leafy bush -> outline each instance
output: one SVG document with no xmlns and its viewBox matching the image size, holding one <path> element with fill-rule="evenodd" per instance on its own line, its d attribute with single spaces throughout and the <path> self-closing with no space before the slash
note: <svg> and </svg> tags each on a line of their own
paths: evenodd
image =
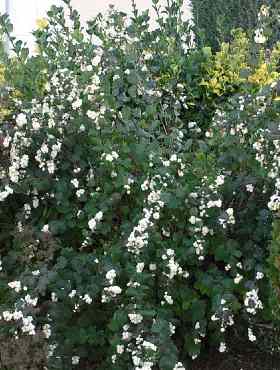
<svg viewBox="0 0 280 370">
<path fill-rule="evenodd" d="M 277 80 L 279 76 L 278 70 L 279 52 L 279 44 L 275 45 L 271 52 L 270 58 L 266 58 L 264 49 L 258 49 L 256 53 L 249 40 L 241 30 L 237 30 L 233 32 L 233 39 L 231 43 L 222 43 L 220 51 L 216 52 L 206 65 L 206 75 L 201 84 L 205 86 L 208 94 L 212 93 L 217 96 L 221 96 L 223 100 L 229 96 L 236 93 L 258 91 L 260 88 Z"/>
<path fill-rule="evenodd" d="M 212 73 L 205 76 L 206 66 L 222 56 L 191 48 L 190 26 L 181 20 L 181 1 L 174 1 L 161 13 L 155 0 L 153 4 L 158 14 L 158 28 L 151 32 L 147 12 L 140 14 L 135 7 L 132 18 L 114 11 L 106 18 L 100 16 L 89 22 L 86 31 L 81 26 L 77 12 L 68 4 L 69 16 L 65 16 L 63 8 L 52 7 L 48 19 L 35 33 L 39 54 L 32 58 L 19 43 L 16 52 L 21 59 L 12 84 L 21 89 L 10 126 L 2 128 L 0 178 L 2 271 L 1 276 L 1 334 L 21 339 L 27 336 L 42 338 L 48 343 L 48 368 L 69 370 L 72 366 L 84 369 L 89 365 L 99 369 L 143 369 L 182 370 L 190 357 L 194 360 L 208 344 L 217 346 L 222 353 L 226 350 L 226 339 L 233 325 L 241 321 L 247 326 L 249 340 L 256 340 L 253 330 L 255 321 L 269 316 L 267 289 L 269 284 L 266 274 L 272 216 L 267 204 L 273 192 L 273 183 L 254 143 L 272 119 L 276 120 L 278 107 L 274 88 L 266 87 L 262 92 L 253 84 L 252 92 L 234 95 L 238 89 L 226 89 L 223 96 L 200 82 L 213 79 Z M 32 72 L 41 77 L 32 83 Z M 1 17 L 2 23 L 7 24 L 7 18 Z"/>
<path fill-rule="evenodd" d="M 250 35 L 256 27 L 258 23 L 258 15 L 260 8 L 265 2 L 262 0 L 218 0 L 214 2 L 210 0 L 191 0 L 197 41 L 211 47 L 216 50 L 219 50 L 220 46 L 223 42 L 229 42 L 231 39 L 231 31 L 237 28 L 241 28 Z"/>
</svg>

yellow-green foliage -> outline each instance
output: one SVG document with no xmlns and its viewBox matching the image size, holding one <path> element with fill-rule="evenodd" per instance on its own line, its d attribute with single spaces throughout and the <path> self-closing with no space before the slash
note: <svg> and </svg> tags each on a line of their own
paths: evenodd
<svg viewBox="0 0 280 370">
<path fill-rule="evenodd" d="M 279 60 L 280 48 L 277 44 L 269 59 L 266 58 L 264 50 L 260 50 L 257 58 L 257 62 L 253 62 L 250 47 L 249 41 L 244 32 L 238 30 L 234 32 L 234 40 L 230 43 L 222 43 L 220 51 L 214 54 L 212 59 L 205 64 L 206 72 L 206 76 L 201 80 L 201 85 L 206 87 L 209 93 L 220 96 L 228 94 L 248 88 L 257 89 L 278 79 L 279 75 L 277 71 L 277 63 Z"/>
<path fill-rule="evenodd" d="M 7 101 L 5 97 L 1 96 L 0 101 L 0 120 L 2 120 L 9 114 L 9 110 L 7 106 Z M 3 64 L 0 64 L 0 89 L 3 90 L 5 86 L 5 79 L 4 75 L 5 71 L 5 68 Z"/>
</svg>

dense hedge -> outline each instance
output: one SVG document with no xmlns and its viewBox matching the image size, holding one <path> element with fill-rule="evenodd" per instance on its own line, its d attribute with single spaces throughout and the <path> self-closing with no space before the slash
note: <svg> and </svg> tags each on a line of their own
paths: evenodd
<svg viewBox="0 0 280 370">
<path fill-rule="evenodd" d="M 194 28 L 197 42 L 202 45 L 207 45 L 211 47 L 215 50 L 219 50 L 221 43 L 232 40 L 232 30 L 240 28 L 252 39 L 259 31 L 264 29 L 268 40 L 267 47 L 271 47 L 280 40 L 279 23 L 280 6 L 278 0 L 218 0 L 213 2 L 212 0 L 191 0 L 193 14 Z"/>
<path fill-rule="evenodd" d="M 18 63 L 6 56 L 8 87 L 19 90 L 10 121 L 1 128 L 0 196 L 1 280 L 0 286 L 1 316 L 0 336 L 3 340 L 21 343 L 26 338 L 25 346 L 41 348 L 41 362 L 50 369 L 93 368 L 108 370 L 143 369 L 182 370 L 210 345 L 222 352 L 227 351 L 227 338 L 237 331 L 246 329 L 249 341 L 256 341 L 255 324 L 272 318 L 268 264 L 273 216 L 280 205 L 278 191 L 278 126 L 279 106 L 277 89 L 279 52 L 277 46 L 268 61 L 259 45 L 251 45 L 242 33 L 237 32 L 232 44 L 224 44 L 218 53 L 212 53 L 211 49 L 191 47 L 190 26 L 181 20 L 182 1 L 173 1 L 161 12 L 155 0 L 154 5 L 158 13 L 158 29 L 150 32 L 148 13 L 139 13 L 135 7 L 132 18 L 112 10 L 108 17 L 100 17 L 88 23 L 87 30 L 82 29 L 77 12 L 68 4 L 69 17 L 61 7 L 53 7 L 35 34 L 38 46 L 38 56 L 29 56 L 22 44 L 13 42 L 18 56 Z M 11 29 L 7 17 L 0 18 L 5 29 Z M 251 60 L 250 47 L 257 50 L 258 59 Z M 2 365 L 15 366 L 10 358 Z"/>
<path fill-rule="evenodd" d="M 241 28 L 245 31 L 249 31 L 250 35 L 256 29 L 258 22 L 258 15 L 260 7 L 264 4 L 264 0 L 218 0 L 214 1 L 210 0 L 191 0 L 194 21 L 196 32 L 197 40 L 202 43 L 212 47 L 213 49 L 218 50 L 221 43 L 231 41 L 231 31 L 237 28 Z"/>
</svg>

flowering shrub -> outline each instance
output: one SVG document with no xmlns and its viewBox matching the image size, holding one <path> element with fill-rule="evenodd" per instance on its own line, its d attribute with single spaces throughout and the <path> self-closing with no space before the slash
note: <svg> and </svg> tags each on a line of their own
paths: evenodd
<svg viewBox="0 0 280 370">
<path fill-rule="evenodd" d="M 266 310 L 268 281 L 265 275 L 273 205 L 279 199 L 272 196 L 269 209 L 267 205 L 273 192 L 274 181 L 263 158 L 267 119 L 277 113 L 277 101 L 271 100 L 275 91 L 235 97 L 217 110 L 213 120 L 203 126 L 195 118 L 200 118 L 198 97 L 190 94 L 186 71 L 195 60 L 205 60 L 205 51 L 192 50 L 189 26 L 181 20 L 181 1 L 173 1 L 162 14 L 155 0 L 153 4 L 158 13 L 158 28 L 151 32 L 147 13 L 140 14 L 134 7 L 134 15 L 129 20 L 123 13 L 113 12 L 106 18 L 100 17 L 88 23 L 86 31 L 81 26 L 77 12 L 68 4 L 69 13 L 66 17 L 63 8 L 52 7 L 47 22 L 35 32 L 39 54 L 30 58 L 19 46 L 18 55 L 25 53 L 26 61 L 21 67 L 23 71 L 29 65 L 40 74 L 40 84 L 32 84 L 29 68 L 27 87 L 16 101 L 12 124 L 2 129 L 0 176 L 1 228 L 1 333 L 19 340 L 23 337 L 39 338 L 48 345 L 48 369 L 86 368 L 89 364 L 99 369 L 142 369 L 183 370 L 188 356 L 194 360 L 209 341 L 222 352 L 226 351 L 227 334 L 235 323 L 242 320 L 248 328 L 248 339 L 255 342 L 254 321 Z M 198 70 L 202 65 L 195 66 L 190 85 L 202 80 Z M 215 103 L 203 116 L 205 121 L 213 115 Z"/>
</svg>

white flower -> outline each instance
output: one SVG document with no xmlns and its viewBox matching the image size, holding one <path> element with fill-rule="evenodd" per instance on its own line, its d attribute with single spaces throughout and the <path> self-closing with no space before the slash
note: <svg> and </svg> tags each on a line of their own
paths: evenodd
<svg viewBox="0 0 280 370">
<path fill-rule="evenodd" d="M 155 212 L 153 215 L 153 217 L 155 220 L 159 220 L 160 216 L 159 212 Z"/>
<path fill-rule="evenodd" d="M 177 155 L 176 154 L 172 154 L 170 158 L 171 163 L 172 162 L 177 161 Z"/>
<path fill-rule="evenodd" d="M 85 189 L 80 189 L 76 191 L 76 194 L 78 198 L 79 198 L 85 194 Z"/>
<path fill-rule="evenodd" d="M 167 294 L 167 292 L 164 293 L 164 298 L 166 302 L 170 305 L 174 304 L 173 303 L 173 298 L 171 296 Z"/>
<path fill-rule="evenodd" d="M 253 333 L 252 329 L 250 328 L 248 328 L 248 337 L 251 342 L 252 342 L 256 341 L 256 337 Z"/>
<path fill-rule="evenodd" d="M 216 207 L 221 208 L 222 206 L 222 202 L 220 199 L 215 202 Z"/>
<path fill-rule="evenodd" d="M 78 356 L 73 356 L 72 359 L 72 365 L 78 365 L 80 361 L 80 357 Z"/>
<path fill-rule="evenodd" d="M 258 296 L 258 291 L 257 289 L 253 289 L 250 291 L 246 292 L 246 295 L 244 300 L 244 304 L 247 312 L 253 314 L 251 315 L 255 315 L 257 311 L 257 309 L 263 309 L 263 305 L 261 301 Z"/>
<path fill-rule="evenodd" d="M 267 5 L 262 5 L 260 9 L 260 11 L 258 15 L 258 16 L 262 16 L 265 17 L 269 16 L 269 7 L 265 6 Z"/>
<path fill-rule="evenodd" d="M 9 282 L 8 285 L 10 288 L 15 290 L 15 292 L 19 293 L 21 290 L 21 282 L 19 281 L 12 281 L 14 282 Z"/>
<path fill-rule="evenodd" d="M 56 293 L 52 292 L 51 294 L 51 298 L 52 302 L 57 302 L 58 300 Z"/>
<path fill-rule="evenodd" d="M 219 352 L 221 352 L 222 353 L 226 351 L 227 348 L 225 343 L 223 342 L 220 343 Z"/>
<path fill-rule="evenodd" d="M 98 66 L 100 64 L 101 60 L 101 56 L 99 55 L 97 55 L 93 58 L 92 63 L 94 66 Z"/>
<path fill-rule="evenodd" d="M 124 345 L 117 345 L 117 349 L 116 349 L 118 354 L 122 354 L 124 351 Z"/>
<path fill-rule="evenodd" d="M 122 290 L 119 286 L 112 286 L 104 288 L 104 291 L 110 294 L 114 297 L 117 295 L 121 294 Z"/>
<path fill-rule="evenodd" d="M 11 321 L 13 318 L 13 314 L 9 311 L 5 311 L 2 313 L 4 321 Z"/>
<path fill-rule="evenodd" d="M 54 174 L 55 170 L 55 165 L 54 161 L 50 160 L 51 161 L 47 161 L 47 167 L 48 171 L 50 174 Z"/>
<path fill-rule="evenodd" d="M 41 126 L 38 120 L 34 120 L 33 122 L 32 120 L 32 126 L 35 131 L 39 130 Z"/>
<path fill-rule="evenodd" d="M 47 152 L 48 154 L 49 149 L 46 143 L 44 143 L 41 147 L 41 152 L 46 154 Z"/>
<path fill-rule="evenodd" d="M 97 221 L 101 221 L 103 217 L 103 213 L 104 212 L 100 211 L 96 214 L 95 218 Z"/>
<path fill-rule="evenodd" d="M 19 311 L 15 310 L 13 314 L 13 318 L 16 322 L 17 321 L 23 318 L 23 314 L 22 311 Z"/>
<path fill-rule="evenodd" d="M 11 137 L 10 136 L 6 136 L 3 141 L 3 145 L 5 148 L 9 147 L 11 141 Z"/>
<path fill-rule="evenodd" d="M 98 113 L 94 111 L 89 111 L 91 110 L 87 111 L 87 115 L 90 119 L 94 120 L 98 117 Z"/>
<path fill-rule="evenodd" d="M 107 160 L 105 161 L 112 162 L 114 158 L 113 157 L 111 154 L 106 154 L 105 159 Z"/>
<path fill-rule="evenodd" d="M 92 232 L 93 231 L 96 229 L 97 224 L 94 218 L 92 219 L 90 219 L 88 223 L 89 228 Z"/>
<path fill-rule="evenodd" d="M 71 184 L 76 188 L 80 187 L 79 186 L 79 182 L 78 179 L 74 178 L 76 179 L 71 180 Z"/>
<path fill-rule="evenodd" d="M 152 351 L 155 352 L 157 351 L 157 346 L 150 342 L 146 341 L 144 341 L 142 345 L 144 348 Z"/>
<path fill-rule="evenodd" d="M 38 208 L 39 204 L 39 199 L 36 197 L 34 197 L 32 203 L 32 204 L 34 208 Z"/>
<path fill-rule="evenodd" d="M 181 362 L 177 362 L 179 363 L 176 363 L 175 368 L 174 366 L 173 370 L 185 370 L 185 368 Z"/>
<path fill-rule="evenodd" d="M 69 296 L 70 298 L 74 298 L 77 292 L 76 290 L 72 290 L 69 294 Z"/>
<path fill-rule="evenodd" d="M 221 175 L 217 177 L 216 180 L 216 185 L 219 186 L 224 184 L 224 180 L 225 176 Z"/>
<path fill-rule="evenodd" d="M 83 298 L 83 299 L 87 304 L 91 304 L 92 302 L 92 298 L 87 294 L 85 294 Z"/>
<path fill-rule="evenodd" d="M 263 30 L 262 29 L 258 29 L 255 31 L 255 35 L 254 39 L 255 43 L 260 44 L 262 44 L 266 42 L 266 38 L 263 33 Z"/>
<path fill-rule="evenodd" d="M 43 327 L 43 332 L 46 338 L 48 339 L 51 335 L 51 329 L 49 324 L 45 324 Z"/>
<path fill-rule="evenodd" d="M 112 151 L 112 155 L 114 159 L 118 159 L 119 157 L 118 153 L 116 151 Z"/>
<path fill-rule="evenodd" d="M 239 268 L 242 269 L 243 267 L 242 263 L 240 262 L 239 262 L 235 265 Z"/>
<path fill-rule="evenodd" d="M 21 113 L 17 116 L 16 121 L 16 122 L 19 127 L 24 127 L 22 126 L 26 125 L 27 121 L 26 115 L 23 113 Z"/>
<path fill-rule="evenodd" d="M 194 225 L 195 224 L 197 219 L 196 218 L 195 216 L 191 216 L 189 219 L 189 222 Z"/>
<path fill-rule="evenodd" d="M 257 272 L 256 275 L 256 279 L 259 280 L 263 279 L 264 275 L 262 272 Z"/>
<path fill-rule="evenodd" d="M 194 128 L 197 124 L 196 122 L 189 122 L 188 125 L 189 130 L 190 129 Z"/>
<path fill-rule="evenodd" d="M 141 314 L 131 313 L 133 314 L 128 314 L 128 316 L 130 320 L 133 324 L 138 324 L 142 322 L 143 320 L 143 316 Z"/>
<path fill-rule="evenodd" d="M 136 269 L 137 273 L 142 273 L 145 265 L 142 261 L 142 263 L 137 263 Z"/>
<path fill-rule="evenodd" d="M 33 298 L 30 298 L 32 297 L 28 294 L 27 294 L 24 299 L 27 304 L 32 306 L 36 307 L 38 300 L 38 298 L 37 297 Z"/>
<path fill-rule="evenodd" d="M 238 273 L 237 274 L 235 278 L 234 277 L 234 282 L 235 284 L 239 284 L 243 278 L 243 276 Z"/>
<path fill-rule="evenodd" d="M 29 161 L 29 156 L 25 154 L 25 155 L 22 156 L 20 162 L 20 166 L 23 168 L 27 168 Z"/>
<path fill-rule="evenodd" d="M 204 226 L 202 228 L 202 235 L 205 236 L 209 233 L 209 231 L 208 227 Z"/>
<path fill-rule="evenodd" d="M 27 333 L 29 335 L 35 335 L 35 325 L 31 322 L 33 321 L 33 317 L 32 316 L 28 316 L 25 318 L 24 316 L 22 319 L 23 324 L 22 328 L 22 332 L 25 333 Z"/>
<path fill-rule="evenodd" d="M 106 274 L 106 279 L 109 280 L 109 281 L 111 285 L 116 277 L 116 271 L 113 269 L 109 270 Z"/>
<path fill-rule="evenodd" d="M 94 232 L 97 226 L 97 222 L 100 222 L 102 220 L 103 216 L 103 212 L 101 211 L 100 211 L 95 215 L 96 216 L 88 221 L 88 225 L 91 231 Z"/>
<path fill-rule="evenodd" d="M 0 193 L 0 201 L 4 201 L 10 194 L 13 194 L 13 189 L 7 185 L 5 186 L 5 190 L 1 192 Z"/>
<path fill-rule="evenodd" d="M 247 183 L 246 188 L 247 191 L 252 193 L 254 190 L 254 186 L 252 184 L 248 184 Z"/>
<path fill-rule="evenodd" d="M 72 103 L 72 107 L 75 111 L 76 110 L 82 106 L 82 99 L 77 99 L 76 101 Z"/>
<path fill-rule="evenodd" d="M 43 226 L 42 231 L 42 232 L 47 233 L 49 233 L 49 225 L 47 224 Z"/>
<path fill-rule="evenodd" d="M 233 211 L 234 213 L 233 208 L 228 208 L 226 211 L 226 212 L 228 215 L 229 216 L 233 216 Z"/>
</svg>

